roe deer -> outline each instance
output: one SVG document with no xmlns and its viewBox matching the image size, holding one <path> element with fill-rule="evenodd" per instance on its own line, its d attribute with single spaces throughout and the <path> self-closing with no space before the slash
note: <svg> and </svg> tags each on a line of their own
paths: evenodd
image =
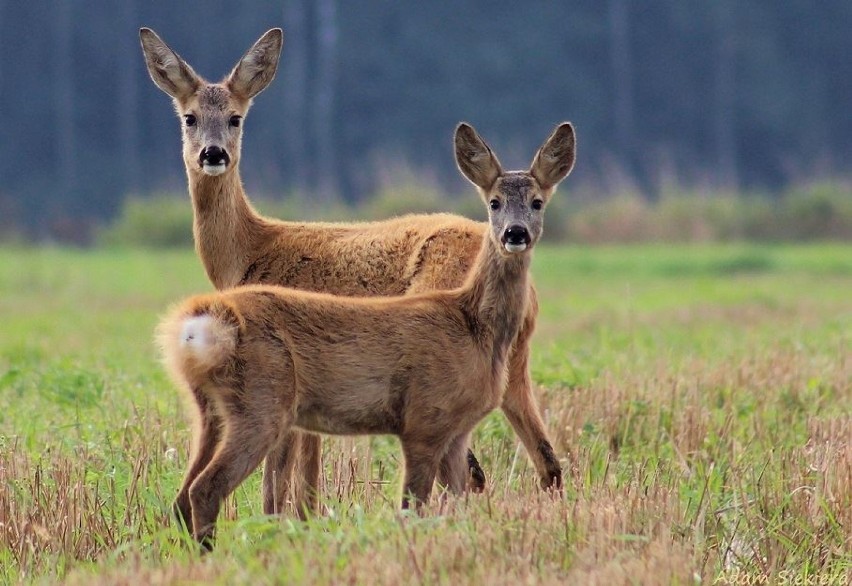
<svg viewBox="0 0 852 586">
<path fill-rule="evenodd" d="M 528 310 L 530 253 L 541 235 L 544 207 L 559 182 L 571 171 L 575 156 L 574 128 L 567 122 L 557 127 L 535 156 L 529 171 L 504 172 L 494 154 L 471 126 L 462 123 L 454 133 L 457 167 L 475 185 L 488 206 L 488 226 L 472 269 L 461 288 L 391 298 L 351 298 L 264 285 L 251 285 L 189 298 L 160 323 L 159 334 L 169 372 L 197 403 L 196 439 L 203 433 L 211 410 L 222 421 L 222 433 L 213 456 L 196 477 L 187 476 L 182 492 L 189 493 L 189 510 L 180 512 L 192 521 L 193 537 L 210 548 L 221 503 L 259 464 L 269 451 L 294 427 L 317 434 L 394 434 L 400 438 L 405 464 L 402 507 L 427 502 L 442 459 L 457 438 L 466 436 L 487 413 L 501 404 L 507 379 L 507 357 Z"/>
<path fill-rule="evenodd" d="M 194 214 L 195 245 L 210 280 L 218 290 L 245 284 L 277 284 L 305 290 L 352 296 L 394 296 L 461 286 L 477 255 L 486 226 L 461 217 L 444 214 L 406 216 L 382 222 L 337 224 L 282 222 L 257 215 L 246 197 L 239 174 L 242 121 L 254 96 L 266 88 L 275 75 L 282 42 L 282 30 L 273 28 L 262 36 L 221 83 L 207 83 L 150 29 L 139 31 L 148 70 L 155 84 L 171 97 L 182 123 L 183 155 Z M 528 370 L 529 347 L 537 313 L 535 291 L 531 286 L 525 318 L 509 358 L 509 381 L 502 408 L 531 457 L 543 488 L 561 488 L 561 467 L 553 452 L 532 390 Z M 296 454 L 302 453 L 301 469 L 308 488 L 305 500 L 307 509 L 315 508 L 315 494 L 320 478 L 320 437 L 297 432 L 295 437 L 283 438 L 279 447 L 269 452 L 263 476 L 264 512 L 282 512 L 289 492 Z M 468 436 L 455 438 L 439 468 L 439 481 L 458 494 L 469 482 L 475 491 L 484 488 L 485 477 L 472 452 L 467 449 Z M 221 432 L 214 412 L 210 411 L 202 420 L 207 427 L 199 439 L 198 467 L 188 473 L 193 478 L 212 457 Z M 188 494 L 179 494 L 177 510 L 188 508 Z M 203 410 L 208 406 L 198 397 Z"/>
</svg>

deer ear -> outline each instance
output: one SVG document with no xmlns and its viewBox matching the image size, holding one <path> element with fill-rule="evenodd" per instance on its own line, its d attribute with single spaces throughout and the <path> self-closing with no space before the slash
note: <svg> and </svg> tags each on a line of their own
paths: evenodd
<svg viewBox="0 0 852 586">
<path fill-rule="evenodd" d="M 483 190 L 488 191 L 503 172 L 500 163 L 489 147 L 470 124 L 462 122 L 456 128 L 454 139 L 456 163 L 461 173 L 472 183 Z"/>
<path fill-rule="evenodd" d="M 556 127 L 550 136 L 540 148 L 535 156 L 530 169 L 530 173 L 538 182 L 543 189 L 549 189 L 554 187 L 566 177 L 572 170 L 575 160 L 575 152 L 576 142 L 573 126 L 568 122 L 563 122 Z"/>
<path fill-rule="evenodd" d="M 275 28 L 268 31 L 254 44 L 237 64 L 225 82 L 229 89 L 234 93 L 246 99 L 251 99 L 262 91 L 271 83 L 276 73 L 283 41 L 283 31 L 279 28 Z"/>
<path fill-rule="evenodd" d="M 140 28 L 140 38 L 143 52 L 150 77 L 159 88 L 172 97 L 179 100 L 186 98 L 195 92 L 201 83 L 201 79 L 183 59 L 163 42 L 153 30 L 146 28 Z"/>
</svg>

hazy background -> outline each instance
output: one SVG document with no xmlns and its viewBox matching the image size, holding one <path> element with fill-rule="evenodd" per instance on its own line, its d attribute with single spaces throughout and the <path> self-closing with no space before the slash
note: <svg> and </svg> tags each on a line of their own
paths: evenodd
<svg viewBox="0 0 852 586">
<path fill-rule="evenodd" d="M 65 2 L 0 0 L 0 111 L 4 116 L 0 140 L 0 237 L 88 242 L 119 214 L 128 196 L 167 192 L 186 198 L 178 122 L 169 99 L 147 77 L 138 40 L 138 27 L 150 26 L 204 77 L 218 81 L 265 30 L 280 25 L 286 35 L 278 77 L 258 99 L 245 124 L 243 178 L 252 197 L 364 204 L 389 185 L 408 183 L 454 194 L 466 189 L 453 164 L 450 135 L 459 119 L 474 123 L 509 168 L 523 167 L 556 123 L 567 118 L 577 124 L 579 160 L 567 191 L 574 200 L 588 202 L 630 192 L 632 204 L 617 209 L 629 219 L 670 190 L 699 190 L 705 196 L 756 193 L 771 204 L 800 186 L 831 183 L 831 207 L 819 213 L 835 221 L 850 198 L 848 161 L 852 155 L 852 1 L 735 1 L 629 0 L 554 2 L 412 2 L 316 0 L 188 3 L 144 0 Z"/>
</svg>

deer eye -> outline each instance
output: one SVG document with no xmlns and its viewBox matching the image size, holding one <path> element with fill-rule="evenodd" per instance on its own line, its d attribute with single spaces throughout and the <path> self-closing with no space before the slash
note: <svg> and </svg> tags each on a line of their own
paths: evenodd
<svg viewBox="0 0 852 586">
<path fill-rule="evenodd" d="M 538 199 L 537 199 L 532 202 L 531 206 L 533 210 L 541 210 L 543 206 L 543 201 Z"/>
<path fill-rule="evenodd" d="M 189 114 L 184 116 L 184 118 L 186 126 L 191 127 L 196 125 L 197 119 L 196 121 L 196 116 L 191 114 Z"/>
<path fill-rule="evenodd" d="M 489 203 L 491 210 L 498 210 L 500 207 L 500 201 L 496 199 L 492 199 Z"/>
<path fill-rule="evenodd" d="M 235 127 L 235 128 L 240 126 L 241 120 L 242 117 L 238 115 L 232 115 L 229 120 L 229 124 L 231 127 Z"/>
</svg>

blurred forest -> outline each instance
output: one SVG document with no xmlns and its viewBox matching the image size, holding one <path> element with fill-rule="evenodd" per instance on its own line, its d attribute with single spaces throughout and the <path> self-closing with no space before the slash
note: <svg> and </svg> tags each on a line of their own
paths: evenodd
<svg viewBox="0 0 852 586">
<path fill-rule="evenodd" d="M 178 122 L 168 99 L 147 77 L 138 40 L 138 27 L 151 26 L 204 77 L 221 79 L 265 29 L 282 26 L 286 37 L 278 77 L 257 100 L 246 121 L 242 172 L 250 195 L 309 194 L 318 201 L 359 202 L 376 192 L 389 175 L 414 174 L 452 192 L 465 189 L 452 160 L 451 134 L 459 119 L 473 122 L 510 169 L 525 166 L 555 123 L 567 118 L 577 124 L 580 152 L 571 190 L 602 194 L 627 187 L 653 202 L 669 182 L 735 192 L 751 189 L 780 194 L 791 185 L 824 177 L 848 179 L 848 162 L 852 157 L 852 2 L 846 0 L 733 1 L 623 0 L 556 2 L 415 2 L 306 0 L 187 3 L 156 0 L 61 2 L 0 0 L 0 110 L 5 115 L 0 141 L 0 230 L 32 237 L 85 240 L 92 228 L 115 217 L 127 195 L 185 191 Z"/>
</svg>

